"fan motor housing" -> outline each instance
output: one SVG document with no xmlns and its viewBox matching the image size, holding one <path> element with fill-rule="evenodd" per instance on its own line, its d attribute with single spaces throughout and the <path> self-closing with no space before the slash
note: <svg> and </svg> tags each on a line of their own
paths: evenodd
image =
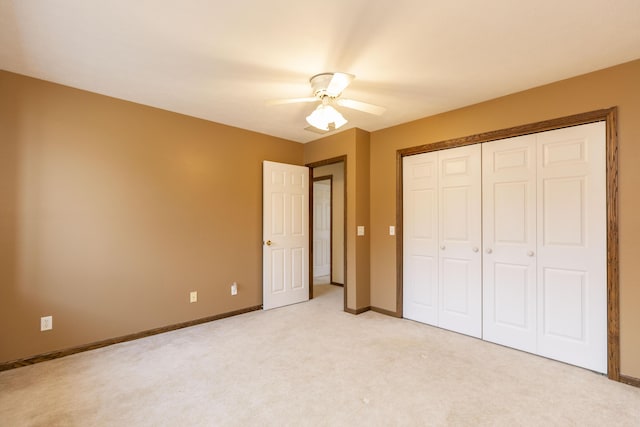
<svg viewBox="0 0 640 427">
<path fill-rule="evenodd" d="M 312 76 L 310 79 L 310 84 L 311 84 L 314 96 L 321 98 L 328 96 L 327 89 L 333 77 L 334 73 L 323 73 Z"/>
<path fill-rule="evenodd" d="M 314 95 L 315 96 L 321 99 L 328 97 L 333 99 L 339 97 L 344 89 L 348 86 L 355 76 L 347 73 L 333 72 L 328 72 L 315 75 L 309 79 Z"/>
</svg>

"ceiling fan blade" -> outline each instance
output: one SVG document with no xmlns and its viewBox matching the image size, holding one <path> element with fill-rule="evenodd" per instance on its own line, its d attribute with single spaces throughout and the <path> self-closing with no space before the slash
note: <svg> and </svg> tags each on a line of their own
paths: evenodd
<svg viewBox="0 0 640 427">
<path fill-rule="evenodd" d="M 382 115 L 386 110 L 386 108 L 379 106 L 358 101 L 349 99 L 339 99 L 335 102 L 340 106 L 357 110 L 371 114 L 378 115 Z"/>
<path fill-rule="evenodd" d="M 332 97 L 336 97 L 340 95 L 345 88 L 351 83 L 355 76 L 351 74 L 335 72 L 333 75 L 327 87 L 326 91 L 327 95 Z"/>
<path fill-rule="evenodd" d="M 296 103 L 300 103 L 315 102 L 320 100 L 316 97 L 306 97 L 302 98 L 298 98 L 280 99 L 276 99 L 267 101 L 267 105 L 278 105 Z"/>
</svg>

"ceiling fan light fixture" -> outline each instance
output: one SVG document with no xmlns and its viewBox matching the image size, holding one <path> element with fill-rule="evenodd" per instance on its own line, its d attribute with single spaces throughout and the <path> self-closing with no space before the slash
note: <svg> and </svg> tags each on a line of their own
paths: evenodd
<svg viewBox="0 0 640 427">
<path fill-rule="evenodd" d="M 348 122 L 336 109 L 329 105 L 321 104 L 308 116 L 306 117 L 306 121 L 311 125 L 319 129 L 326 131 L 330 130 L 328 125 L 333 124 L 332 128 L 336 130 Z"/>
</svg>

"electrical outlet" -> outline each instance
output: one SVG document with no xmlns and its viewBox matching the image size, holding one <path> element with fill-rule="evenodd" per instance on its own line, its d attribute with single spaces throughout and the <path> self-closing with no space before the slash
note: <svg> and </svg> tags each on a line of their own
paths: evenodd
<svg viewBox="0 0 640 427">
<path fill-rule="evenodd" d="M 197 302 L 197 291 L 191 291 L 190 294 L 190 303 L 194 303 Z"/>
<path fill-rule="evenodd" d="M 52 316 L 44 316 L 46 317 L 41 317 L 41 331 L 51 330 L 52 328 Z"/>
<path fill-rule="evenodd" d="M 237 295 L 238 290 L 236 281 L 235 283 L 234 281 L 233 284 L 231 286 L 231 295 Z"/>
</svg>

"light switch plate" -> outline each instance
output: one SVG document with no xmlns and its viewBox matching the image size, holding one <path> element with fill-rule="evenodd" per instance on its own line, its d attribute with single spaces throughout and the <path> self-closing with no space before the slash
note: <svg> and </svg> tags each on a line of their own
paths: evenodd
<svg viewBox="0 0 640 427">
<path fill-rule="evenodd" d="M 41 325 L 40 330 L 43 331 L 51 330 L 52 328 L 52 316 L 44 316 L 46 317 L 41 317 Z"/>
<path fill-rule="evenodd" d="M 394 236 L 395 234 L 395 226 L 389 226 L 389 234 L 390 236 Z"/>
<path fill-rule="evenodd" d="M 364 236 L 365 234 L 365 227 L 363 226 L 357 226 L 357 235 L 360 236 Z"/>
</svg>

